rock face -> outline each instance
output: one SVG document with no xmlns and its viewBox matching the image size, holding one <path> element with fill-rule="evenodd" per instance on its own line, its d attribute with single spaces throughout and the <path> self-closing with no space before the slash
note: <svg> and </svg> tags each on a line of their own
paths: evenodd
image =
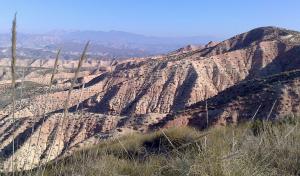
<svg viewBox="0 0 300 176">
<path fill-rule="evenodd" d="M 291 71 L 264 78 L 254 79 L 239 83 L 221 92 L 217 95 L 205 101 L 201 101 L 187 108 L 183 111 L 168 115 L 165 119 L 154 125 L 155 128 L 181 126 L 190 125 L 202 129 L 212 125 L 224 125 L 232 123 L 236 123 L 249 120 L 250 119 L 267 119 L 271 120 L 291 116 L 295 117 L 299 115 L 300 111 L 300 69 Z M 209 125 L 206 120 L 208 114 L 209 120 Z M 206 110 L 206 102 L 208 107 Z"/>
<path fill-rule="evenodd" d="M 200 45 L 188 45 L 179 49 L 175 51 L 170 53 L 170 55 L 174 55 L 173 56 L 182 54 L 187 53 L 193 51 L 200 50 L 206 47 L 211 47 L 212 46 L 216 44 L 214 42 L 210 42 L 206 45 L 205 46 L 205 47 Z"/>
<path fill-rule="evenodd" d="M 132 61 L 117 65 L 112 73 L 102 75 L 95 79 L 96 83 L 106 85 L 92 98 L 86 100 L 86 107 L 96 112 L 112 114 L 145 114 L 153 112 L 158 113 L 168 113 L 184 109 L 186 107 L 197 102 L 216 95 L 227 88 L 232 86 L 241 81 L 256 78 L 260 78 L 266 76 L 300 68 L 300 36 L 298 32 L 273 27 L 257 28 L 247 33 L 238 35 L 230 39 L 208 47 L 183 54 L 166 56 L 159 58 L 140 61 Z"/>
</svg>

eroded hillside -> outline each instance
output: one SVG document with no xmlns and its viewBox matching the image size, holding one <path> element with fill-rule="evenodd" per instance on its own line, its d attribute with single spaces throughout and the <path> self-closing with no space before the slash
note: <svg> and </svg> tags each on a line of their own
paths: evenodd
<svg viewBox="0 0 300 176">
<path fill-rule="evenodd" d="M 208 98 L 209 125 L 232 123 L 251 118 L 257 108 L 261 104 L 257 117 L 262 118 L 267 116 L 271 119 L 284 116 L 291 112 L 295 114 L 299 113 L 298 103 L 298 93 L 300 58 L 300 36 L 298 32 L 272 27 L 265 27 L 250 31 L 219 43 L 210 43 L 203 47 L 195 47 L 189 46 L 166 55 L 147 58 L 138 58 L 121 61 L 101 62 L 94 60 L 89 60 L 84 63 L 72 92 L 69 104 L 69 112 L 64 120 L 63 110 L 78 61 L 60 61 L 58 71 L 55 75 L 55 82 L 50 90 L 49 86 L 54 60 L 34 60 L 18 61 L 17 100 L 15 110 L 16 122 L 12 124 L 12 105 L 10 99 L 11 92 L 9 63 L 8 59 L 1 59 L 3 67 L 0 92 L 2 96 L 0 116 L 0 153 L 5 161 L 3 166 L 4 170 L 10 170 L 11 166 L 13 138 L 15 138 L 16 150 L 14 160 L 18 169 L 28 169 L 47 162 L 58 157 L 64 156 L 83 146 L 95 143 L 110 137 L 117 137 L 122 134 L 134 132 L 146 132 L 156 127 L 164 127 L 176 125 L 192 125 L 201 128 L 206 127 L 205 111 L 204 104 Z M 273 104 L 275 104 L 269 116 L 268 114 Z"/>
<path fill-rule="evenodd" d="M 159 113 L 167 113 L 177 111 L 197 102 L 216 95 L 225 89 L 241 81 L 256 78 L 258 78 L 299 68 L 300 64 L 299 56 L 300 52 L 299 41 L 299 33 L 277 28 L 265 27 L 267 28 L 261 28 L 239 35 L 215 45 L 183 54 L 169 56 L 141 61 L 133 61 L 117 65 L 114 71 L 108 74 L 99 76 L 93 84 L 99 84 L 104 83 L 105 87 L 96 95 L 86 101 L 85 106 L 95 112 L 118 114 L 143 114 L 152 112 Z"/>
</svg>

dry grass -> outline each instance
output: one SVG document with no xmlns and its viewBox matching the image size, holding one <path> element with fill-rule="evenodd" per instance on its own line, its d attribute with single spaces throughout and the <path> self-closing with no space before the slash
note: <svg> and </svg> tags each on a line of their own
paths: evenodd
<svg viewBox="0 0 300 176">
<path fill-rule="evenodd" d="M 64 108 L 64 113 L 63 122 L 66 117 L 68 112 L 69 104 L 70 99 L 73 88 L 75 86 L 78 76 L 79 73 L 83 63 L 86 57 L 87 47 L 88 49 L 89 43 L 88 41 L 87 44 L 85 46 L 81 56 L 78 63 L 77 69 L 76 69 L 74 77 L 70 87 L 68 93 Z"/>
<path fill-rule="evenodd" d="M 63 116 L 59 124 L 61 131 L 60 130 L 62 137 L 63 135 L 63 140 L 65 139 L 64 126 L 66 124 L 68 124 L 68 117 L 69 103 L 71 96 L 72 91 L 75 85 L 81 68 L 84 61 L 85 61 L 86 57 L 86 53 L 90 42 L 88 41 L 85 46 L 83 50 L 82 54 L 79 60 L 77 68 L 75 72 L 73 80 L 72 80 L 70 88 L 69 88 L 67 96 L 64 107 L 64 111 Z M 62 140 L 59 140 L 59 142 L 58 146 L 60 147 Z M 57 155 L 59 156 L 59 148 L 57 151 Z M 63 145 L 64 146 L 65 146 L 64 142 Z M 66 119 L 67 121 L 67 122 L 65 121 Z M 65 148 L 61 149 L 64 150 L 64 149 Z M 58 131 L 57 133 L 59 133 Z M 55 135 L 57 135 L 56 133 Z"/>
<path fill-rule="evenodd" d="M 49 86 L 46 92 L 46 97 L 49 97 L 49 94 L 51 94 L 52 87 L 54 78 L 57 70 L 59 57 L 61 52 L 61 49 L 59 49 L 56 56 L 55 62 L 53 68 L 52 74 L 50 79 Z M 42 113 L 43 118 L 43 122 L 42 123 L 46 122 L 45 121 L 45 116 L 47 107 L 47 103 L 45 103 L 45 105 L 43 109 L 43 115 Z M 36 145 L 39 145 L 40 137 L 42 128 L 39 128 L 38 137 Z M 40 159 L 38 166 L 40 170 L 40 168 L 41 160 Z M 32 165 L 33 165 L 34 159 L 33 157 L 31 164 Z M 45 145 L 47 146 L 47 142 Z M 51 151 L 50 149 L 50 153 L 51 155 Z M 47 160 L 45 161 L 48 161 L 48 157 Z M 30 147 L 30 144 L 29 145 Z"/>
<path fill-rule="evenodd" d="M 11 63 L 11 67 L 12 85 L 12 96 L 11 94 L 12 100 L 12 105 L 13 109 L 12 116 L 12 123 L 15 124 L 15 106 L 16 102 L 15 101 L 16 93 L 15 89 L 16 79 L 15 71 L 16 59 L 16 15 L 15 13 L 14 19 L 12 25 L 12 36 L 11 40 L 12 44 L 11 49 L 11 56 L 12 58 Z M 15 147 L 15 143 L 14 139 L 15 137 L 13 135 L 12 146 L 12 153 L 11 166 L 14 176 L 14 161 Z"/>
<path fill-rule="evenodd" d="M 157 132 L 145 135 L 138 134 L 134 134 L 117 139 L 105 141 L 94 147 L 80 151 L 59 161 L 57 164 L 53 163 L 48 164 L 45 171 L 45 175 L 153 175 L 300 175 L 300 131 L 297 121 L 293 120 L 291 121 L 267 122 L 254 121 L 249 124 L 242 124 L 238 126 L 232 126 L 210 129 L 206 132 L 202 132 L 189 128 L 180 128 L 167 130 L 163 133 Z M 207 134 L 207 148 L 204 150 L 204 138 Z M 261 139 L 263 141 L 260 146 Z M 56 172 L 60 169 L 60 173 Z"/>
<path fill-rule="evenodd" d="M 53 84 L 53 83 L 55 75 L 57 71 L 59 57 L 61 52 L 61 49 L 59 49 L 56 56 L 55 63 L 54 64 L 52 73 L 51 78 L 49 84 L 49 86 L 50 92 Z"/>
</svg>

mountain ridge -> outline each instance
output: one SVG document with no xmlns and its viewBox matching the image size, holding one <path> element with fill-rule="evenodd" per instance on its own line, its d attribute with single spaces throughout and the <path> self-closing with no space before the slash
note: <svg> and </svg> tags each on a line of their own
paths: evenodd
<svg viewBox="0 0 300 176">
<path fill-rule="evenodd" d="M 53 49 L 62 48 L 64 52 L 69 53 L 81 52 L 81 47 L 86 41 L 91 40 L 93 44 L 90 53 L 99 56 L 110 58 L 118 57 L 119 58 L 142 57 L 166 53 L 189 44 L 200 44 L 205 43 L 211 40 L 216 40 L 216 38 L 208 36 L 182 37 L 154 37 L 120 31 L 107 31 L 109 32 L 101 31 L 56 31 L 43 34 L 28 34 L 22 33 L 18 34 L 18 46 L 23 48 L 38 49 L 43 49 L 49 51 L 53 51 Z M 10 34 L 0 34 L 0 47 L 8 48 L 10 44 Z M 29 58 L 32 55 L 28 55 Z"/>
<path fill-rule="evenodd" d="M 210 97 L 215 95 L 219 92 L 245 79 L 259 78 L 268 75 L 291 70 L 300 66 L 298 57 L 299 51 L 298 43 L 290 45 L 289 41 L 283 40 L 276 40 L 280 35 L 275 35 L 275 38 L 271 38 L 267 40 L 255 40 L 256 45 L 246 46 L 241 49 L 233 50 L 223 53 L 213 52 L 214 49 L 222 48 L 224 44 L 240 40 L 240 37 L 226 40 L 214 46 L 185 53 L 173 56 L 163 56 L 162 58 L 139 61 L 134 61 L 118 65 L 108 78 L 103 79 L 109 82 L 106 89 L 111 88 L 114 90 L 114 94 L 104 95 L 99 95 L 98 99 L 102 100 L 102 96 L 107 97 L 104 102 L 100 103 L 99 108 L 101 107 L 101 113 L 106 107 L 118 113 L 136 113 L 136 111 L 141 114 L 153 112 L 158 112 L 167 113 L 171 110 L 176 111 L 194 102 L 205 99 L 205 96 Z M 186 102 L 178 108 L 172 109 L 176 103 L 176 96 L 183 96 L 181 101 Z M 210 48 L 212 53 L 216 54 L 204 58 L 202 52 Z M 163 99 L 164 95 L 160 95 L 165 91 L 169 97 L 170 102 L 166 103 Z M 126 91 L 135 91 L 129 97 L 123 96 Z M 90 108 L 89 104 L 95 103 L 99 100 L 88 100 L 87 107 Z M 237 36 L 245 36 L 253 34 L 252 31 Z M 271 28 L 259 28 L 253 31 L 268 29 L 267 30 Z M 168 106 L 160 110 L 158 107 L 167 105 Z M 114 84 L 123 79 L 122 84 Z M 277 28 L 270 30 L 277 32 Z M 128 111 L 128 107 L 135 109 Z M 245 44 L 249 44 L 248 39 Z M 135 89 L 135 85 L 140 85 L 136 88 Z M 158 99 L 153 100 L 154 96 Z M 273 35 L 272 32 L 267 35 Z M 143 70 L 143 74 L 139 73 Z M 207 86 L 207 90 L 203 89 Z M 144 107 L 140 107 L 142 103 Z M 234 44 L 233 48 L 237 47 Z"/>
</svg>

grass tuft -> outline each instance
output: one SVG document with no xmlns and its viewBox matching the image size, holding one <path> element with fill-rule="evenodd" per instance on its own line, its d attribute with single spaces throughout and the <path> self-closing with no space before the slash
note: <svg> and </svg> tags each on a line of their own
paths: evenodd
<svg viewBox="0 0 300 176">
<path fill-rule="evenodd" d="M 142 134 L 133 134 L 116 139 L 104 141 L 93 147 L 76 152 L 72 155 L 64 158 L 56 163 L 51 163 L 46 166 L 45 175 L 142 175 L 185 175 L 226 175 L 300 175 L 300 130 L 294 120 L 290 123 L 285 121 L 273 122 L 261 122 L 264 133 L 255 134 L 252 128 L 256 122 L 250 122 L 236 126 L 230 126 L 210 129 L 205 132 L 189 128 L 175 128 L 166 130 L 163 132 L 156 132 L 144 135 Z M 205 150 L 204 148 L 204 135 L 208 138 Z M 61 172 L 55 171 L 57 166 Z"/>
</svg>

